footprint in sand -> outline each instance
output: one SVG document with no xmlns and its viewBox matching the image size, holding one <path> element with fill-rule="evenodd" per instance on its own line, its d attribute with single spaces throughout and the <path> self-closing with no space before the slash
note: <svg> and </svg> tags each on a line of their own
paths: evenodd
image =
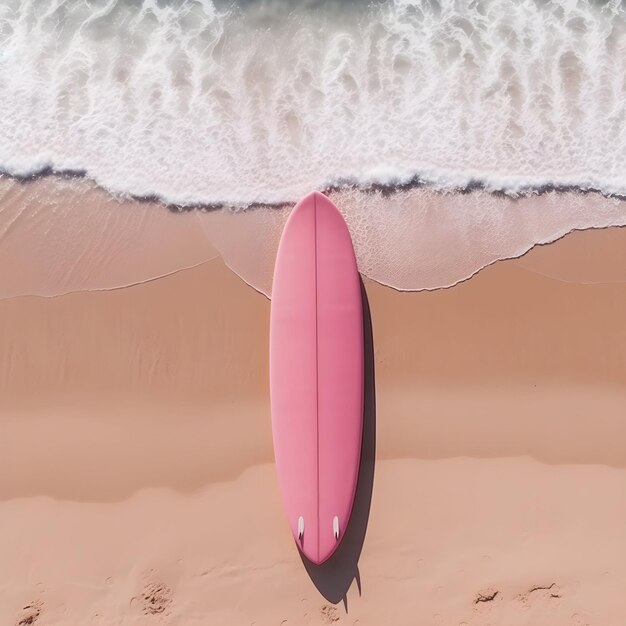
<svg viewBox="0 0 626 626">
<path fill-rule="evenodd" d="M 41 614 L 43 606 L 42 601 L 34 601 L 23 607 L 23 608 L 16 622 L 16 626 L 30 626 L 36 623 Z"/>
<path fill-rule="evenodd" d="M 480 606 L 481 605 L 490 603 L 496 600 L 500 593 L 500 591 L 492 588 L 488 588 L 478 592 L 475 596 L 473 601 L 474 605 Z"/>
<path fill-rule="evenodd" d="M 502 598 L 500 590 L 492 588 L 486 588 L 476 593 L 473 600 L 474 611 L 483 614 L 489 612 L 495 604 L 499 602 Z"/>
<path fill-rule="evenodd" d="M 590 622 L 587 617 L 587 616 L 582 614 L 576 613 L 575 613 L 570 617 L 573 621 L 571 626 L 590 626 Z"/>
<path fill-rule="evenodd" d="M 537 601 L 552 601 L 561 598 L 562 596 L 560 588 L 555 582 L 548 585 L 537 585 L 532 587 L 526 592 L 519 595 L 517 599 L 525 606 L 529 607 Z"/>
<path fill-rule="evenodd" d="M 146 615 L 156 615 L 163 614 L 169 607 L 172 603 L 172 593 L 170 588 L 163 584 L 159 583 L 150 583 L 144 587 L 141 596 L 143 612 Z"/>
<path fill-rule="evenodd" d="M 338 622 L 340 619 L 340 614 L 337 608 L 331 605 L 325 605 L 320 608 L 320 613 L 323 623 L 328 624 L 332 624 Z"/>
</svg>

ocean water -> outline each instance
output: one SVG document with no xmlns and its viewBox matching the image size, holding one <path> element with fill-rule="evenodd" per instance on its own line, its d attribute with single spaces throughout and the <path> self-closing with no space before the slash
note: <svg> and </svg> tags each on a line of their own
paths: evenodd
<svg viewBox="0 0 626 626">
<path fill-rule="evenodd" d="M 313 188 L 347 185 L 398 184 L 419 180 L 438 187 L 463 189 L 473 184 L 513 193 L 546 186 L 571 186 L 626 195 L 626 10 L 621 2 L 598 3 L 585 0 L 397 0 L 373 3 L 251 1 L 237 4 L 196 1 L 63 0 L 41 1 L 7 0 L 0 7 L 0 169 L 23 176 L 46 168 L 83 171 L 111 191 L 156 196 L 173 203 L 230 204 L 293 202 Z"/>
<path fill-rule="evenodd" d="M 368 238 L 363 222 L 387 223 L 400 239 L 384 242 L 410 252 L 411 246 L 401 243 L 403 221 L 414 222 L 426 213 L 419 194 L 407 202 L 407 190 L 420 189 L 439 194 L 449 232 L 468 231 L 502 219 L 493 212 L 515 205 L 515 227 L 525 232 L 524 244 L 501 245 L 509 233 L 502 228 L 489 259 L 520 253 L 539 240 L 533 232 L 537 210 L 526 221 L 515 200 L 550 191 L 591 192 L 618 202 L 609 221 L 596 202 L 581 202 L 574 220 L 568 218 L 540 236 L 547 241 L 573 228 L 615 225 L 626 220 L 626 6 L 617 0 L 383 0 L 374 2 L 305 0 L 170 0 L 6 0 L 0 4 L 0 171 L 14 178 L 69 172 L 90 178 L 115 197 L 157 199 L 172 206 L 262 212 L 253 219 L 272 225 L 277 219 L 266 212 L 284 209 L 314 188 L 335 193 L 359 239 L 359 261 L 364 269 L 375 248 L 390 257 L 384 280 L 372 270 L 371 276 L 403 289 L 435 288 L 439 282 L 394 277 L 393 260 L 379 240 Z M 458 202 L 455 195 L 477 192 L 484 201 Z"/>
</svg>

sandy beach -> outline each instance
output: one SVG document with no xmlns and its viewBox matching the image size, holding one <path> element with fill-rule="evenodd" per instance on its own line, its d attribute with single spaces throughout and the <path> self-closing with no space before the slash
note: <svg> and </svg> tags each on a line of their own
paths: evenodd
<svg viewBox="0 0 626 626">
<path fill-rule="evenodd" d="M 451 289 L 405 294 L 365 280 L 374 336 L 376 413 L 366 438 L 372 508 L 366 492 L 354 522 L 365 535 L 361 553 L 358 537 L 334 566 L 308 572 L 297 553 L 283 515 L 274 472 L 267 382 L 269 300 L 245 284 L 217 258 L 151 281 L 120 289 L 76 292 L 54 297 L 26 296 L 0 300 L 1 438 L 0 482 L 0 622 L 14 625 L 121 624 L 359 624 L 619 626 L 625 617 L 626 547 L 623 537 L 626 495 L 626 391 L 626 285 L 613 264 L 626 247 L 626 230 L 618 228 L 575 233 L 515 260 L 498 262 Z M 577 276 L 576 258 L 585 271 Z"/>
</svg>

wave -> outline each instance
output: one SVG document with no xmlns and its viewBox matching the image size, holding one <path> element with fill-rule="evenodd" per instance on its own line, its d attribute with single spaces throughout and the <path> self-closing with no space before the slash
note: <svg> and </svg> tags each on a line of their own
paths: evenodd
<svg viewBox="0 0 626 626">
<path fill-rule="evenodd" d="M 19 177 L 65 170 L 88 176 L 113 193 L 164 201 L 178 207 L 244 207 L 290 203 L 313 189 L 401 190 L 422 185 L 442 190 L 483 190 L 516 196 L 557 189 L 578 189 L 621 197 L 626 196 L 626 12 L 621 2 L 591 2 L 587 0 L 398 0 L 376 3 L 307 2 L 302 4 L 258 1 L 232 4 L 202 0 L 183 2 L 100 0 L 89 4 L 73 0 L 44 3 L 9 0 L 0 6 L 0 169 Z"/>
<path fill-rule="evenodd" d="M 437 185 L 423 176 L 416 175 L 405 181 L 391 181 L 384 183 L 353 180 L 345 180 L 317 188 L 320 192 L 330 195 L 343 191 L 354 190 L 369 194 L 380 194 L 387 196 L 425 187 L 438 191 L 465 194 L 483 191 L 496 196 L 515 198 L 557 193 L 568 194 L 572 193 L 581 195 L 596 194 L 619 200 L 626 200 L 626 195 L 608 191 L 590 182 L 579 181 L 568 184 L 557 184 L 546 182 L 533 186 L 525 184 L 516 187 L 498 188 L 484 181 L 470 180 L 463 185 L 457 184 Z M 112 194 L 117 198 L 162 205 L 174 212 L 191 211 L 195 210 L 206 211 L 237 208 L 222 202 L 212 202 L 176 203 L 155 194 L 147 195 L 138 195 L 125 192 Z M 27 173 L 16 173 L 0 170 L 0 178 L 12 179 L 22 183 L 31 183 L 45 178 L 62 179 L 86 179 L 97 184 L 85 170 L 58 170 L 50 165 L 46 165 Z M 290 208 L 299 200 L 295 198 L 276 202 L 253 202 L 246 205 L 245 209 L 277 209 Z"/>
</svg>

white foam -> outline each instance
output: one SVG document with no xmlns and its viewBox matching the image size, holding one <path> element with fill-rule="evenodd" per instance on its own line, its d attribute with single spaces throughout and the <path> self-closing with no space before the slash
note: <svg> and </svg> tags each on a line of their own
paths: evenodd
<svg viewBox="0 0 626 626">
<path fill-rule="evenodd" d="M 371 279 L 403 291 L 432 290 L 453 286 L 469 278 L 487 266 L 499 260 L 520 257 L 536 244 L 553 242 L 574 230 L 626 225 L 626 201 L 594 194 L 552 192 L 519 198 L 491 195 L 483 190 L 465 194 L 438 192 L 425 187 L 397 192 L 388 196 L 380 192 L 368 193 L 353 189 L 331 194 L 331 198 L 343 215 L 351 232 L 360 272 Z M 245 212 L 215 211 L 198 215 L 198 219 L 213 244 L 229 266 L 247 282 L 266 295 L 271 296 L 273 270 L 280 237 L 291 208 L 279 209 L 262 208 Z"/>
<path fill-rule="evenodd" d="M 257 290 L 270 296 L 276 252 L 291 206 L 240 211 L 168 211 L 155 202 L 117 201 L 92 183 L 81 179 L 43 179 L 26 184 L 0 177 L 0 266 L 8 270 L 0 273 L 0 299 L 26 295 L 53 296 L 75 291 L 112 289 L 152 280 L 203 263 L 220 254 L 230 268 Z M 330 194 L 346 220 L 355 246 L 359 269 L 363 275 L 400 290 L 429 290 L 452 286 L 498 260 L 520 256 L 537 243 L 553 242 L 572 230 L 626 225 L 626 201 L 594 194 L 552 192 L 519 198 L 492 195 L 482 190 L 466 194 L 439 192 L 425 187 L 402 190 L 390 195 L 351 189 Z M 615 257 L 612 264 L 599 271 L 594 263 L 586 263 L 583 255 L 575 267 L 568 264 L 564 277 L 568 280 L 590 282 L 613 282 L 622 278 L 620 259 Z M 521 265 L 542 272 L 545 266 L 528 261 Z"/>
<path fill-rule="evenodd" d="M 296 200 L 311 189 L 349 182 L 363 185 L 408 182 L 416 176 L 436 187 L 461 188 L 479 181 L 488 189 L 519 193 L 544 185 L 573 186 L 626 195 L 626 11 L 617 0 L 602 5 L 585 0 L 440 0 L 397 0 L 356 12 L 353 19 L 336 19 L 335 12 L 297 11 L 286 17 L 284 8 L 219 9 L 209 0 L 162 3 L 152 0 L 139 2 L 59 0 L 48 4 L 10 0 L 0 5 L 0 168 L 20 176 L 46 168 L 82 170 L 113 192 L 158 196 L 175 203 L 224 203 L 236 206 Z"/>
</svg>

